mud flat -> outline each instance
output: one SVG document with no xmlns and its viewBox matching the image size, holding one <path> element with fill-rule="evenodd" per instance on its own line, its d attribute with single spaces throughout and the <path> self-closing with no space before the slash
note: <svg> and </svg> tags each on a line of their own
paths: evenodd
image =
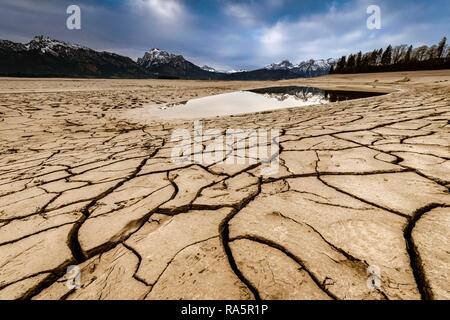
<svg viewBox="0 0 450 320">
<path fill-rule="evenodd" d="M 0 299 L 450 299 L 450 193 L 450 71 L 333 76 L 295 81 L 265 82 L 225 82 L 134 80 L 0 79 Z M 130 110 L 138 110 L 146 104 L 176 103 L 194 98 L 239 90 L 287 85 L 314 86 L 327 89 L 389 92 L 387 95 L 304 108 L 283 109 L 257 114 L 221 117 L 203 121 L 204 129 L 256 128 L 280 130 L 280 168 L 275 176 L 262 176 L 259 163 L 225 165 L 220 162 L 209 165 L 173 163 L 171 159 L 171 131 L 181 128 L 192 129 L 192 121 L 161 121 L 128 117 Z M 74 265 L 81 269 L 80 289 L 70 285 L 66 269 Z M 210 142 L 206 137 L 202 143 L 207 147 Z"/>
</svg>

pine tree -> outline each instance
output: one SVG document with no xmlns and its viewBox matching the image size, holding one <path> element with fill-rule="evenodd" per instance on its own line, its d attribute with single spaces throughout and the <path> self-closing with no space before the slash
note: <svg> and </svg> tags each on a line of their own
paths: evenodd
<svg viewBox="0 0 450 320">
<path fill-rule="evenodd" d="M 369 56 L 369 65 L 376 65 L 378 56 L 378 50 L 375 50 L 371 52 Z"/>
<path fill-rule="evenodd" d="M 336 65 L 336 67 L 334 71 L 336 72 L 340 72 L 344 71 L 346 64 L 346 56 L 342 56 L 338 61 Z"/>
<path fill-rule="evenodd" d="M 334 74 L 335 72 L 336 66 L 334 65 L 333 64 L 330 68 L 329 74 Z"/>
<path fill-rule="evenodd" d="M 389 65 L 391 64 L 392 56 L 392 47 L 390 44 L 384 52 L 381 59 L 381 64 L 384 65 Z"/>
<path fill-rule="evenodd" d="M 447 38 L 445 37 L 443 37 L 441 41 L 440 41 L 436 50 L 436 54 L 435 58 L 439 58 L 438 59 L 442 57 L 445 47 L 446 49 L 446 44 Z"/>
<path fill-rule="evenodd" d="M 361 72 L 367 72 L 369 68 L 370 55 L 372 54 L 366 53 L 368 54 L 364 54 L 361 60 L 361 65 L 358 71 Z"/>
<path fill-rule="evenodd" d="M 361 67 L 362 61 L 362 53 L 363 52 L 359 51 L 356 58 L 356 67 L 358 72 Z"/>
<path fill-rule="evenodd" d="M 348 58 L 347 63 L 346 65 L 347 69 L 353 69 L 355 66 L 356 60 L 355 55 L 351 54 L 350 54 Z"/>
</svg>

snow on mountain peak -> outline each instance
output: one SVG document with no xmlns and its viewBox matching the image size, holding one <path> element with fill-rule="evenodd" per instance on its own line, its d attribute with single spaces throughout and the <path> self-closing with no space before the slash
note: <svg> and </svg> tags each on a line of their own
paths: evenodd
<svg viewBox="0 0 450 320">
<path fill-rule="evenodd" d="M 289 70 L 295 67 L 294 66 L 289 60 L 284 60 L 279 63 L 275 63 L 271 64 L 266 67 L 267 70 Z"/>
<path fill-rule="evenodd" d="M 138 60 L 138 64 L 142 65 L 151 66 L 156 66 L 171 63 L 171 62 L 184 61 L 184 57 L 180 55 L 176 55 L 159 49 L 157 48 L 153 48 L 145 53 L 143 58 L 139 58 Z"/>
<path fill-rule="evenodd" d="M 242 73 L 247 72 L 249 71 L 245 69 L 233 70 L 235 69 L 227 71 L 226 72 L 227 74 Z"/>
<path fill-rule="evenodd" d="M 61 41 L 53 39 L 47 36 L 40 35 L 33 38 L 25 47 L 29 50 L 39 50 L 43 53 L 50 53 L 54 55 L 58 55 L 58 52 L 62 50 L 64 51 L 71 50 L 77 50 L 79 49 L 90 50 L 86 47 Z"/>
<path fill-rule="evenodd" d="M 329 71 L 331 67 L 336 62 L 332 59 L 325 60 L 321 59 L 317 60 L 311 59 L 306 61 L 301 62 L 295 65 L 288 60 L 284 60 L 279 63 L 275 63 L 270 65 L 265 68 L 268 70 L 279 70 L 290 71 L 297 74 L 304 74 L 308 75 L 325 74 Z"/>
<path fill-rule="evenodd" d="M 206 65 L 202 66 L 201 69 L 202 69 L 209 72 L 217 72 L 217 70 L 213 68 Z"/>
<path fill-rule="evenodd" d="M 296 68 L 299 69 L 304 72 L 314 72 L 322 70 L 327 71 L 329 71 L 331 67 L 334 63 L 334 59 L 326 59 L 328 60 L 321 59 L 317 60 L 311 59 L 310 60 L 302 62 L 298 65 L 297 64 Z"/>
</svg>

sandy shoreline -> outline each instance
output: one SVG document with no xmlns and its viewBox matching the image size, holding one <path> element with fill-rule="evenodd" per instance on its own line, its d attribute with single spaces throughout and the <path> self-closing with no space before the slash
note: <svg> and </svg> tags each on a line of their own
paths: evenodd
<svg viewBox="0 0 450 320">
<path fill-rule="evenodd" d="M 320 78 L 272 82 L 147 80 L 23 79 L 0 78 L 0 299 L 376 299 L 450 299 L 450 258 L 447 247 L 450 240 L 450 70 L 441 71 L 329 76 Z M 210 119 L 203 121 L 204 129 L 255 128 L 280 130 L 280 169 L 276 176 L 261 176 L 260 164 L 176 164 L 171 161 L 171 131 L 182 128 L 192 130 L 192 121 L 160 122 L 150 119 L 129 118 L 126 111 L 139 109 L 146 104 L 170 103 L 238 90 L 283 85 L 307 85 L 323 89 L 389 92 L 388 95 L 318 106 Z M 80 289 L 68 287 L 66 270 L 72 264 L 81 269 Z M 374 287 L 367 283 L 374 275 L 380 277 L 381 285 Z M 212 142 L 205 137 L 204 149 Z"/>
</svg>

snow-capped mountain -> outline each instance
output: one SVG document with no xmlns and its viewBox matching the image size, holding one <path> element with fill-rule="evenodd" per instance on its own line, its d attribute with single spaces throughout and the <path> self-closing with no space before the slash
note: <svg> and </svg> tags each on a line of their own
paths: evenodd
<svg viewBox="0 0 450 320">
<path fill-rule="evenodd" d="M 263 68 L 251 71 L 243 70 L 233 70 L 225 72 L 218 71 L 208 66 L 199 67 L 185 59 L 182 55 L 178 55 L 154 48 L 145 53 L 143 57 L 137 60 L 138 64 L 150 72 L 159 77 L 179 78 L 204 79 L 244 80 L 271 80 L 286 79 L 302 77 L 312 77 L 327 74 L 335 61 L 331 59 L 325 60 L 313 60 L 305 61 L 295 65 L 288 60 L 284 60 L 279 63 L 274 63 Z"/>
<path fill-rule="evenodd" d="M 182 66 L 185 61 L 186 61 L 182 55 L 178 55 L 172 54 L 162 50 L 154 48 L 144 54 L 143 58 L 139 58 L 137 61 L 138 64 L 144 67 L 148 68 L 171 64 L 175 66 Z"/>
<path fill-rule="evenodd" d="M 243 72 L 247 72 L 247 70 L 246 69 L 234 70 L 234 69 L 226 71 L 224 70 L 218 70 L 212 67 L 210 67 L 206 65 L 205 65 L 201 67 L 203 70 L 210 72 L 222 74 L 231 74 Z"/>
<path fill-rule="evenodd" d="M 302 62 L 296 66 L 294 68 L 296 73 L 306 74 L 310 76 L 314 76 L 328 74 L 331 68 L 335 63 L 335 59 L 329 59 L 323 60 L 325 59 L 316 60 L 310 59 L 310 60 Z"/>
<path fill-rule="evenodd" d="M 270 70 L 290 70 L 294 68 L 294 65 L 288 60 L 284 60 L 279 63 L 273 63 L 265 67 L 265 69 Z"/>
<path fill-rule="evenodd" d="M 24 44 L 0 39 L 0 76 L 51 76 L 74 77 L 116 77 L 139 78 L 168 78 L 191 79 L 232 80 L 270 80 L 289 79 L 301 77 L 313 77 L 328 74 L 331 66 L 336 62 L 332 59 L 324 60 L 311 60 L 302 62 L 298 64 L 294 64 L 287 60 L 282 61 L 257 70 L 241 70 L 219 71 L 206 65 L 200 67 L 187 60 L 182 56 L 155 48 L 151 49 L 135 62 L 130 58 L 107 52 L 99 52 L 83 46 L 53 39 L 43 36 L 37 36 L 28 43 Z"/>
<path fill-rule="evenodd" d="M 267 70 L 278 70 L 288 71 L 293 73 L 297 75 L 304 76 L 308 77 L 321 75 L 328 74 L 332 66 L 334 65 L 335 61 L 332 59 L 322 60 L 324 59 L 316 60 L 310 59 L 312 60 L 304 61 L 295 65 L 288 60 L 284 60 L 279 63 L 274 63 L 269 65 L 264 68 Z"/>
<path fill-rule="evenodd" d="M 208 70 L 200 67 L 187 60 L 181 55 L 174 54 L 155 48 L 154 48 L 145 53 L 143 57 L 138 59 L 137 63 L 155 76 L 166 78 L 176 78 L 199 79 L 216 79 L 219 74 L 213 69 L 206 66 Z"/>
<path fill-rule="evenodd" d="M 55 40 L 45 36 L 37 36 L 24 46 L 29 50 L 38 50 L 42 53 L 49 53 L 54 55 L 58 55 L 59 53 L 63 52 L 67 53 L 72 50 L 84 50 L 89 51 L 90 49 L 82 46 L 61 41 Z"/>
<path fill-rule="evenodd" d="M 115 77 L 140 78 L 149 76 L 145 70 L 138 65 L 130 58 L 107 52 L 100 52 L 78 45 L 56 40 L 43 36 L 37 36 L 26 44 L 16 43 L 5 40 L 0 40 L 0 75 L 21 76 L 52 76 L 75 77 Z"/>
<path fill-rule="evenodd" d="M 230 74 L 228 78 L 234 80 L 271 80 L 290 79 L 304 77 L 313 77 L 328 74 L 333 64 L 335 63 L 333 59 L 321 60 L 311 60 L 305 61 L 298 64 L 293 64 L 288 60 L 284 60 L 278 63 L 274 63 L 269 65 L 264 68 L 250 71 L 244 73 L 240 72 L 234 74 Z"/>
</svg>

